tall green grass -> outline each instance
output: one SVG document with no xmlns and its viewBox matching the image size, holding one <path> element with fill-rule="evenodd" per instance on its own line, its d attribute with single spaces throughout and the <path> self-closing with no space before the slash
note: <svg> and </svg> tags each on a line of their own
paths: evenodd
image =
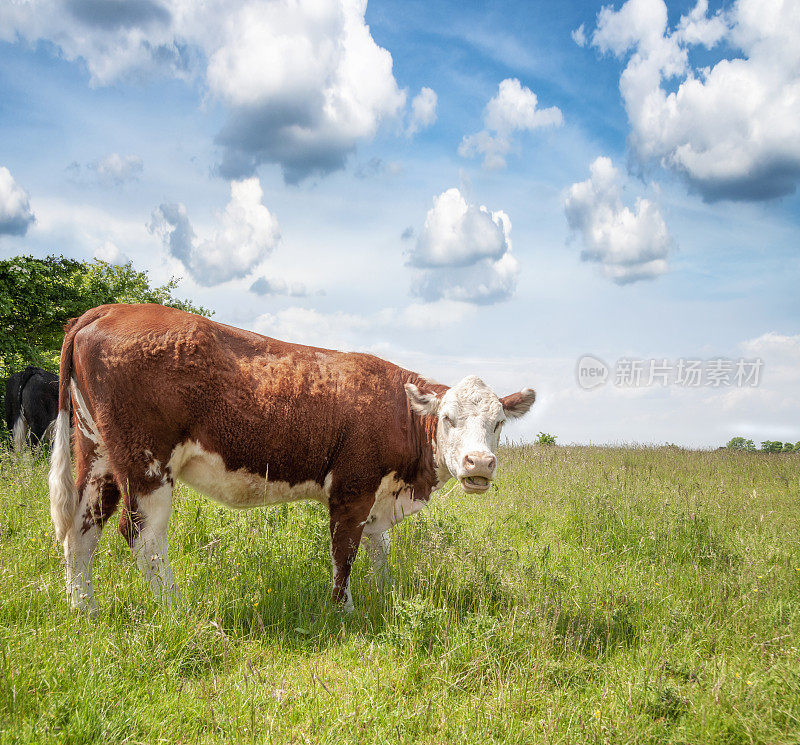
<svg viewBox="0 0 800 745">
<path fill-rule="evenodd" d="M 178 742 L 219 743 L 675 742 L 680 743 L 800 743 L 800 458 L 794 456 L 636 448 L 520 447 L 503 450 L 497 487 L 486 496 L 436 495 L 430 508 L 397 527 L 392 536 L 393 586 L 379 592 L 364 557 L 359 557 L 352 580 L 357 613 L 346 617 L 331 606 L 327 516 L 323 507 L 309 503 L 236 513 L 220 508 L 184 487 L 178 490 L 170 532 L 172 564 L 187 600 L 187 611 L 177 615 L 155 604 L 113 522 L 105 532 L 94 566 L 100 621 L 69 613 L 63 591 L 63 560 L 49 521 L 45 462 L 22 463 L 0 450 L 0 743 Z"/>
</svg>

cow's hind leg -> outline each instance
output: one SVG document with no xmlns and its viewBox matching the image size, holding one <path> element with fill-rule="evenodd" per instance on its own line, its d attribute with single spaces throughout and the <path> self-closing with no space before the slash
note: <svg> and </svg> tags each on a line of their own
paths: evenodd
<svg viewBox="0 0 800 745">
<path fill-rule="evenodd" d="M 97 611 L 93 593 L 92 575 L 94 555 L 105 523 L 117 507 L 120 497 L 120 491 L 111 471 L 104 445 L 97 437 L 96 443 L 79 433 L 76 437 L 76 451 L 78 507 L 73 521 L 65 536 L 64 543 L 66 566 L 66 588 L 71 607 L 96 616 Z"/>
<path fill-rule="evenodd" d="M 172 606 L 183 606 L 184 601 L 173 574 L 168 555 L 168 523 L 172 508 L 172 497 L 173 485 L 170 478 L 165 477 L 157 487 L 148 493 L 138 493 L 127 497 L 119 528 L 131 547 L 137 564 L 158 600 Z"/>
</svg>

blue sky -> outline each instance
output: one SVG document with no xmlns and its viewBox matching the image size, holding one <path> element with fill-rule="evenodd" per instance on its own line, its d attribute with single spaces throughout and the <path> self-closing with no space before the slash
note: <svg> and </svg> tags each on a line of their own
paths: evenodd
<svg viewBox="0 0 800 745">
<path fill-rule="evenodd" d="M 549 430 L 565 442 L 673 442 L 695 446 L 720 445 L 732 436 L 800 441 L 800 301 L 800 198 L 799 9 L 792 2 L 675 3 L 635 0 L 603 8 L 602 3 L 425 2 L 247 1 L 196 4 L 185 0 L 27 0 L 0 10 L 0 257 L 26 252 L 133 262 L 158 282 L 181 276 L 180 293 L 214 309 L 218 320 L 298 342 L 370 351 L 449 383 L 476 372 L 503 394 L 530 384 L 540 393 L 534 412 L 508 433 L 519 440 Z M 616 386 L 612 375 L 617 359 L 764 359 L 758 387 Z M 596 355 L 612 368 L 608 384 L 587 392 L 576 382 L 576 362 L 584 354 Z"/>
</svg>

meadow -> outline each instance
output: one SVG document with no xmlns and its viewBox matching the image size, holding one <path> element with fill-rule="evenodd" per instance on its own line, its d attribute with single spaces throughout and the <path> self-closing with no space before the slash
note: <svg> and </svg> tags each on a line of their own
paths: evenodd
<svg viewBox="0 0 800 745">
<path fill-rule="evenodd" d="M 800 456 L 719 451 L 693 452 L 672 448 L 519 447 L 502 448 L 496 486 L 487 496 L 467 496 L 458 489 L 435 495 L 429 508 L 397 527 L 392 534 L 392 587 L 379 592 L 365 557 L 360 556 L 352 576 L 356 613 L 346 617 L 331 605 L 327 515 L 319 504 L 302 504 L 238 513 L 223 509 L 181 486 L 170 528 L 172 565 L 187 600 L 186 611 L 174 613 L 155 604 L 112 520 L 105 532 L 94 565 L 100 620 L 70 613 L 63 592 L 63 557 L 50 525 L 44 459 L 24 463 L 0 450 L 0 743 L 797 743 L 800 735 Z"/>
</svg>

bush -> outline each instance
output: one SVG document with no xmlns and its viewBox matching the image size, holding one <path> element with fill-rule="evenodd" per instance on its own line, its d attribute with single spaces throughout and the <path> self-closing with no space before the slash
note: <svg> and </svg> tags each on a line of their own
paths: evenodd
<svg viewBox="0 0 800 745">
<path fill-rule="evenodd" d="M 747 451 L 749 452 L 757 450 L 752 439 L 746 439 L 742 437 L 734 437 L 727 443 L 726 448 L 734 450 Z"/>
<path fill-rule="evenodd" d="M 152 286 L 147 273 L 136 271 L 130 263 L 119 266 L 100 261 L 81 261 L 53 256 L 42 259 L 25 256 L 17 256 L 0 262 L 0 378 L 30 364 L 57 371 L 64 326 L 67 321 L 98 305 L 121 302 L 130 303 L 157 303 L 204 315 L 210 315 L 211 311 L 172 296 L 178 281 L 173 278 L 161 286 Z"/>
<path fill-rule="evenodd" d="M 556 436 L 544 432 L 540 432 L 535 440 L 535 444 L 542 445 L 556 445 Z"/>
</svg>

